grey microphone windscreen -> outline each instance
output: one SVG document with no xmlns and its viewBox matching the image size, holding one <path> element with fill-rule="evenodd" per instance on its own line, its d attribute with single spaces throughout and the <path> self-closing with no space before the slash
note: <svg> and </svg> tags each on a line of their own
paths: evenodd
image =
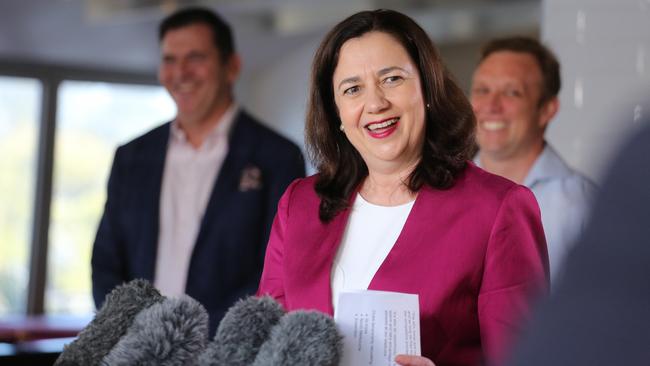
<svg viewBox="0 0 650 366">
<path fill-rule="evenodd" d="M 102 365 L 113 366 L 137 365 L 142 366 L 172 366 L 195 365 L 198 359 L 200 352 L 204 350 L 208 339 L 208 316 L 203 306 L 189 296 L 184 295 L 178 298 L 169 298 L 146 309 L 137 315 L 132 325 L 125 335 L 102 361 Z"/>
<path fill-rule="evenodd" d="M 305 365 L 316 366 L 338 366 L 342 353 L 342 339 L 332 318 L 323 313 L 312 311 L 297 311 L 286 314 L 273 329 L 270 338 L 262 346 L 252 366 L 301 366 Z"/>
<path fill-rule="evenodd" d="M 106 300 L 93 319 L 79 334 L 76 340 L 66 346 L 54 365 L 59 366 L 98 366 L 102 360 L 126 332 L 136 315 L 142 310 L 154 304 L 163 300 L 163 296 L 146 280 L 134 280 L 117 287 L 107 295 Z"/>
<path fill-rule="evenodd" d="M 251 297 L 240 300 L 230 308 L 218 326 L 214 340 L 208 346 L 206 350 L 200 357 L 199 362 L 200 366 L 219 366 L 223 365 L 236 366 L 249 366 L 254 360 L 261 346 L 268 338 L 272 328 L 285 313 L 281 305 L 270 297 Z"/>
</svg>

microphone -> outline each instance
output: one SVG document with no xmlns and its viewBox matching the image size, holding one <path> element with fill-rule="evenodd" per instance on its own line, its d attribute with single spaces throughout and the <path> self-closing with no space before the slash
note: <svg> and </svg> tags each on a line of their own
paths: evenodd
<svg viewBox="0 0 650 366">
<path fill-rule="evenodd" d="M 251 366 L 275 366 L 279 365 L 288 366 L 308 365 L 315 366 L 338 366 L 342 353 L 342 339 L 332 318 L 323 313 L 312 311 L 295 311 L 285 315 L 272 330 L 270 337 L 262 346 Z"/>
<path fill-rule="evenodd" d="M 126 333 L 102 361 L 101 365 L 114 366 L 136 365 L 143 366 L 166 366 L 195 365 L 200 353 L 205 349 L 208 337 L 208 314 L 200 303 L 188 296 L 184 295 L 178 298 L 168 298 L 161 302 L 155 304 L 139 313 Z"/>
<path fill-rule="evenodd" d="M 223 365 L 236 366 L 251 366 L 260 348 L 270 335 L 272 329 L 283 316 L 285 312 L 281 305 L 268 296 L 260 297 L 251 296 L 240 300 L 231 307 L 224 316 L 218 327 L 213 341 L 209 343 L 207 348 L 199 358 L 199 366 L 219 366 Z"/>
<path fill-rule="evenodd" d="M 139 312 L 163 300 L 163 296 L 147 281 L 138 279 L 116 287 L 107 296 L 103 305 L 98 311 L 93 319 L 79 334 L 76 340 L 65 346 L 63 351 L 54 364 L 56 366 L 97 366 L 125 333 Z"/>
</svg>

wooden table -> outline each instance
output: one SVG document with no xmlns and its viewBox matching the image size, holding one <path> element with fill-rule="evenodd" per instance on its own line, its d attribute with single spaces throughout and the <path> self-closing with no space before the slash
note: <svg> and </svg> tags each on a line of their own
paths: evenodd
<svg viewBox="0 0 650 366">
<path fill-rule="evenodd" d="M 15 315 L 0 317 L 0 342 L 9 343 L 15 343 L 27 341 L 56 338 L 74 337 L 92 320 L 93 314 L 83 316 L 51 315 L 28 316 L 26 315 Z"/>
</svg>

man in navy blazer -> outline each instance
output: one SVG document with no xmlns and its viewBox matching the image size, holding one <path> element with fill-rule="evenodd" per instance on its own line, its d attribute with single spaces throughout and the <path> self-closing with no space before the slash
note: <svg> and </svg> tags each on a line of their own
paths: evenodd
<svg viewBox="0 0 650 366">
<path fill-rule="evenodd" d="M 266 244 L 279 198 L 291 181 L 304 175 L 304 160 L 298 147 L 253 119 L 235 103 L 232 90 L 239 73 L 240 61 L 235 51 L 229 26 L 211 10 L 198 8 L 189 8 L 170 15 L 160 26 L 161 61 L 159 78 L 174 100 L 178 110 L 175 120 L 158 127 L 117 149 L 108 183 L 107 200 L 94 245 L 92 257 L 93 296 L 97 307 L 101 306 L 105 297 L 115 286 L 135 278 L 143 278 L 153 282 L 166 295 L 174 296 L 185 293 L 202 303 L 209 312 L 211 335 L 225 312 L 234 301 L 255 292 L 260 277 Z"/>
</svg>

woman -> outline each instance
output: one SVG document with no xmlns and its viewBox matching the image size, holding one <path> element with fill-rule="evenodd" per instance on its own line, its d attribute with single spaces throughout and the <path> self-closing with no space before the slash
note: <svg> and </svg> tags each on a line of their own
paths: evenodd
<svg viewBox="0 0 650 366">
<path fill-rule="evenodd" d="M 483 171 L 469 163 L 475 121 L 469 104 L 447 72 L 426 33 L 406 15 L 386 10 L 359 12 L 340 23 L 326 36 L 315 56 L 306 129 L 307 144 L 320 174 L 296 181 L 288 188 L 280 202 L 267 249 L 265 265 L 258 293 L 272 295 L 288 309 L 315 309 L 333 315 L 336 296 L 343 290 L 364 288 L 418 294 L 420 303 L 421 343 L 423 357 L 399 355 L 396 361 L 402 365 L 466 365 L 499 362 L 521 319 L 528 312 L 530 297 L 548 290 L 548 259 L 538 208 L 532 193 L 527 188 Z"/>
</svg>

